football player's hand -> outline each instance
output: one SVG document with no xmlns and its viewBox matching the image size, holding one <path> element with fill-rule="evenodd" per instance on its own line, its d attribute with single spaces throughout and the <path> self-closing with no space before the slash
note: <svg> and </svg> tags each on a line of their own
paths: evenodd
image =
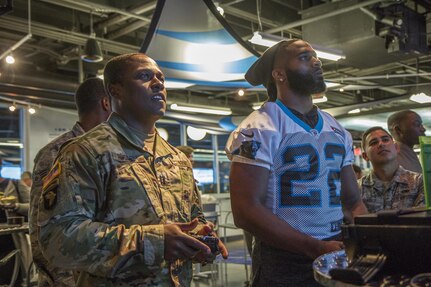
<svg viewBox="0 0 431 287">
<path fill-rule="evenodd" d="M 344 249 L 344 245 L 343 242 L 339 241 L 317 241 L 319 242 L 315 249 L 310 251 L 307 255 L 312 258 L 314 259 L 320 256 L 321 255 L 332 252 L 337 251 Z"/>
</svg>

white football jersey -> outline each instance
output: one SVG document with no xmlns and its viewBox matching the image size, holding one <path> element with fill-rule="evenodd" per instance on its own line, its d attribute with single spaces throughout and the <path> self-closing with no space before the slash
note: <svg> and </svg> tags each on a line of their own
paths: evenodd
<svg viewBox="0 0 431 287">
<path fill-rule="evenodd" d="M 268 102 L 262 107 L 248 116 L 229 137 L 226 147 L 227 155 L 231 161 L 255 165 L 269 169 L 268 193 L 266 199 L 266 205 L 275 214 L 296 229 L 317 239 L 323 239 L 339 234 L 343 216 L 340 199 L 340 171 L 344 166 L 352 164 L 354 156 L 351 135 L 328 113 L 318 110 L 318 123 L 314 129 L 297 117 L 285 106 L 279 100 L 275 102 Z"/>
</svg>

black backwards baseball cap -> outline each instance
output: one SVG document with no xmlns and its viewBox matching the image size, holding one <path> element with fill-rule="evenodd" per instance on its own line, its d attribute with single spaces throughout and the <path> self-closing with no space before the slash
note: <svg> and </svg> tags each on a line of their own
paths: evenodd
<svg viewBox="0 0 431 287">
<path fill-rule="evenodd" d="M 248 70 L 245 75 L 245 79 L 253 86 L 262 85 L 266 88 L 270 99 L 275 99 L 277 96 L 276 88 L 275 84 L 272 79 L 272 73 L 275 57 L 280 47 L 284 45 L 288 46 L 299 39 L 290 39 L 288 40 L 283 40 L 274 45 L 266 50 L 260 57 Z"/>
</svg>

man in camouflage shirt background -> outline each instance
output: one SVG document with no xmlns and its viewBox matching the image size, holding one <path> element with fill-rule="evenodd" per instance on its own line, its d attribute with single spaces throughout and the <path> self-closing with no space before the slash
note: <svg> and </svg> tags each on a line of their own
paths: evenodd
<svg viewBox="0 0 431 287">
<path fill-rule="evenodd" d="M 424 205 L 424 188 L 422 175 L 418 173 L 404 169 L 399 163 L 397 158 L 398 148 L 392 137 L 387 131 L 380 127 L 373 127 L 365 131 L 362 137 L 363 158 L 372 163 L 373 168 L 369 174 L 358 180 L 362 194 L 362 198 L 369 212 L 376 212 L 389 209 L 403 209 Z"/>
<path fill-rule="evenodd" d="M 96 78 L 90 78 L 83 82 L 78 88 L 75 94 L 75 102 L 79 118 L 71 130 L 61 135 L 49 143 L 40 150 L 36 156 L 34 161 L 33 180 L 30 196 L 30 206 L 29 221 L 30 237 L 34 262 L 39 274 L 38 283 L 38 287 L 53 286 L 74 286 L 72 271 L 62 270 L 51 265 L 43 256 L 38 244 L 39 228 L 37 224 L 39 201 L 41 195 L 43 182 L 42 180 L 48 173 L 62 145 L 67 141 L 83 134 L 107 119 L 111 112 L 109 98 L 104 89 L 103 80 Z"/>
<path fill-rule="evenodd" d="M 212 232 L 202 213 L 199 194 L 195 185 L 190 161 L 183 154 L 160 137 L 155 128 L 155 123 L 166 111 L 166 92 L 163 73 L 152 59 L 143 54 L 136 53 L 114 57 L 107 64 L 104 71 L 105 88 L 110 96 L 113 112 L 107 121 L 64 147 L 49 174 L 44 180 L 39 216 L 41 230 L 40 243 L 45 257 L 57 266 L 76 271 L 77 286 L 189 286 L 192 274 L 191 261 L 205 262 L 214 258 L 208 246 L 188 234 L 190 233 L 207 234 Z M 227 258 L 227 250 L 220 241 L 219 247 L 223 256 Z"/>
</svg>

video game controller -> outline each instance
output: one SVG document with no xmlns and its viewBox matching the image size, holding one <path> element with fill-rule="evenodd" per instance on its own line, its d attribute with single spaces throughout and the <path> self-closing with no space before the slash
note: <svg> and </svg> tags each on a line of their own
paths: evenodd
<svg viewBox="0 0 431 287">
<path fill-rule="evenodd" d="M 216 237 L 208 235 L 202 236 L 204 235 L 192 235 L 192 237 L 193 237 L 205 244 L 209 247 L 212 253 L 216 255 L 216 254 L 220 253 L 218 246 L 219 239 Z"/>
</svg>

